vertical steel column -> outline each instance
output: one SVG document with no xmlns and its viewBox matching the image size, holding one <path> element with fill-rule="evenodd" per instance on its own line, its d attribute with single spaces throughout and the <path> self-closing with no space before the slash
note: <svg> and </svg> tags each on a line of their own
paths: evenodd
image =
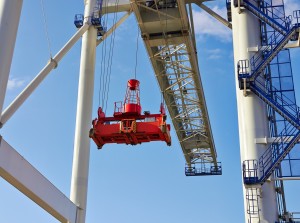
<svg viewBox="0 0 300 223">
<path fill-rule="evenodd" d="M 16 38 L 20 17 L 23 0 L 1 0 L 0 3 L 0 41 L 1 45 L 0 54 L 0 122 L 1 120 L 1 115 L 7 87 L 12 59 Z"/>
<path fill-rule="evenodd" d="M 76 223 L 84 223 L 85 221 L 87 198 L 88 180 L 90 149 L 90 140 L 88 134 L 92 118 L 92 108 L 94 85 L 94 79 L 95 61 L 96 51 L 97 31 L 94 26 L 90 26 L 89 30 L 83 35 L 81 53 L 80 72 L 78 92 L 77 112 L 75 134 L 74 145 L 73 166 L 70 198 L 75 204 L 79 206 Z M 85 22 L 91 22 L 91 16 L 97 0 L 85 0 Z"/>
<path fill-rule="evenodd" d="M 242 9 L 240 14 L 238 7 L 234 7 L 232 0 L 232 19 L 233 39 L 235 68 L 237 103 L 238 113 L 239 131 L 240 143 L 241 161 L 255 159 L 259 160 L 259 158 L 263 152 L 267 149 L 267 146 L 262 144 L 255 144 L 255 139 L 269 136 L 267 115 L 266 106 L 258 97 L 250 92 L 246 97 L 243 95 L 243 91 L 239 89 L 237 74 L 237 64 L 239 60 L 250 59 L 253 54 L 247 50 L 250 47 L 260 45 L 260 32 L 259 21 L 250 12 Z M 273 223 L 278 220 L 276 197 L 274 182 L 267 182 L 261 187 L 258 205 L 259 205 L 259 218 L 252 218 L 247 212 L 246 187 L 243 185 L 245 216 L 245 222 L 249 223 L 251 218 L 251 223 Z"/>
</svg>

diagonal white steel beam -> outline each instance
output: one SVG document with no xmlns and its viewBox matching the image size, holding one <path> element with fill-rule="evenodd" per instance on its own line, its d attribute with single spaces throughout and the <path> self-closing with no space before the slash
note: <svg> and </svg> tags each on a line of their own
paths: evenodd
<svg viewBox="0 0 300 223">
<path fill-rule="evenodd" d="M 58 220 L 63 223 L 76 223 L 77 206 L 73 203 L 57 188 L 46 178 L 26 160 L 12 147 L 0 136 L 0 176 L 3 178 L 29 198 Z"/>
<path fill-rule="evenodd" d="M 103 38 L 98 39 L 97 42 L 97 46 L 104 41 L 107 37 L 113 33 L 116 29 L 117 28 L 131 15 L 132 11 L 131 10 L 129 11 L 123 16 L 119 19 L 119 21 L 114 24 L 102 37 Z"/>
<path fill-rule="evenodd" d="M 58 63 L 74 45 L 86 31 L 89 27 L 89 24 L 85 23 L 73 36 L 65 45 L 47 64 L 40 72 L 25 88 L 16 98 L 4 111 L 1 118 L 0 123 L 0 129 L 4 125 L 19 108 L 40 84 L 46 77 L 51 71 L 57 67 Z"/>
<path fill-rule="evenodd" d="M 224 25 L 229 28 L 232 29 L 232 24 L 225 19 L 221 16 L 203 4 L 196 1 L 195 4 L 197 5 L 205 11 L 216 19 Z"/>
</svg>

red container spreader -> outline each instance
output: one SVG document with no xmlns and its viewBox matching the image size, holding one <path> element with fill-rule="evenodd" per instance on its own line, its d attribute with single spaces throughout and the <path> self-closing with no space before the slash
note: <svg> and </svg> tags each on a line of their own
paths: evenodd
<svg viewBox="0 0 300 223">
<path fill-rule="evenodd" d="M 145 142 L 158 141 L 165 141 L 169 147 L 171 144 L 170 125 L 166 123 L 166 113 L 162 102 L 160 106 L 160 114 L 150 114 L 150 112 L 145 112 L 142 116 L 141 111 L 139 81 L 135 79 L 132 79 L 128 81 L 125 99 L 124 102 L 115 102 L 115 107 L 113 117 L 107 117 L 100 106 L 98 110 L 98 117 L 92 123 L 93 127 L 90 131 L 89 136 L 95 142 L 100 150 L 104 144 L 111 143 L 137 145 Z"/>
</svg>

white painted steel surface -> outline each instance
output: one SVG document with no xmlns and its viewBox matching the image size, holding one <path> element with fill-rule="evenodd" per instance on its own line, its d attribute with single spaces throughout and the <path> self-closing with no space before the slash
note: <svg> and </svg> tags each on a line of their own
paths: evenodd
<svg viewBox="0 0 300 223">
<path fill-rule="evenodd" d="M 20 17 L 23 0 L 1 0 L 0 3 L 0 41 L 1 45 L 0 56 L 0 121 L 4 102 L 10 70 L 13 54 Z"/>
<path fill-rule="evenodd" d="M 1 125 L 4 125 L 24 102 L 33 92 L 47 76 L 51 71 L 57 67 L 58 63 L 82 36 L 85 33 L 89 26 L 88 24 L 84 24 L 73 36 L 65 45 L 47 64 L 40 72 L 25 88 L 16 98 L 4 111 L 2 114 L 2 117 L 0 121 Z"/>
<path fill-rule="evenodd" d="M 191 31 L 185 3 L 184 1 L 178 1 L 177 6 L 164 9 L 151 8 L 146 6 L 144 0 L 131 0 L 133 10 L 136 16 L 146 48 L 162 93 L 164 98 L 177 135 L 187 164 L 198 162 L 213 164 L 217 167 L 217 155 L 215 147 L 211 128 L 203 89 L 198 65 L 196 47 Z"/>
<path fill-rule="evenodd" d="M 65 222 L 76 223 L 76 216 L 77 208 L 75 204 L 73 203 L 57 188 L 13 148 L 0 136 L 0 176 L 3 178 L 44 209 L 54 217 L 61 222 Z"/>
<path fill-rule="evenodd" d="M 102 13 L 104 14 L 109 13 L 122 12 L 126 11 L 130 11 L 131 8 L 130 4 L 130 0 L 103 0 L 102 5 Z"/>
<path fill-rule="evenodd" d="M 74 146 L 73 164 L 71 188 L 71 192 L 70 197 L 73 202 L 79 206 L 77 223 L 84 223 L 86 214 L 87 193 L 88 187 L 89 160 L 90 156 L 90 140 L 88 134 L 90 127 L 90 123 L 92 119 L 92 107 L 94 84 L 94 77 L 95 63 L 96 49 L 97 31 L 94 26 L 90 26 L 89 30 L 83 35 L 81 52 L 80 71 L 78 92 L 77 111 Z M 85 0 L 85 11 L 84 15 L 86 20 L 90 20 L 96 1 L 97 0 Z"/>
<path fill-rule="evenodd" d="M 260 144 L 264 144 L 279 143 L 283 142 L 287 143 L 291 141 L 292 141 L 293 137 L 294 136 L 286 136 L 284 137 L 276 137 L 266 138 L 268 137 L 263 138 L 259 138 L 255 139 L 255 143 Z"/>
<path fill-rule="evenodd" d="M 265 103 L 256 96 L 250 92 L 248 92 L 248 96 L 243 96 L 243 91 L 239 89 L 237 75 L 237 70 L 235 70 L 238 117 L 239 134 L 240 140 L 241 162 L 245 160 L 256 159 L 258 160 L 261 154 L 267 149 L 266 145 L 254 143 L 256 138 L 263 138 L 269 136 L 267 115 Z M 249 12 L 244 9 L 240 15 L 238 12 L 238 8 L 235 8 L 232 4 L 232 25 L 233 35 L 234 59 L 235 69 L 239 60 L 250 59 L 253 54 L 247 50 L 250 47 L 260 45 L 260 36 L 259 21 Z M 261 222 L 273 223 L 278 219 L 276 197 L 274 182 L 267 181 L 261 188 L 260 198 L 258 196 Z M 249 216 L 247 213 L 246 186 L 243 187 L 244 196 L 245 222 L 248 222 Z M 252 219 L 251 223 L 256 223 L 260 221 L 257 219 Z"/>
</svg>

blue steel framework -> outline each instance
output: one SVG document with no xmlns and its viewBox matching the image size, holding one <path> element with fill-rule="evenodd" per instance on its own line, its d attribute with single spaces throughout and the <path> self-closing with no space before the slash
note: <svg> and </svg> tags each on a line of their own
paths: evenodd
<svg viewBox="0 0 300 223">
<path fill-rule="evenodd" d="M 276 92 L 272 91 L 274 85 L 276 89 L 279 89 L 279 93 L 281 94 L 281 98 L 285 97 L 289 98 L 291 102 L 291 106 L 296 110 L 297 108 L 295 96 L 291 63 L 290 57 L 290 53 L 288 49 L 282 49 L 275 57 L 271 62 L 265 69 L 266 82 L 266 86 L 269 88 L 272 95 L 276 95 Z M 279 137 L 279 133 L 288 127 L 289 123 L 283 118 L 279 115 L 277 115 L 276 111 L 270 106 L 268 106 L 268 112 L 269 124 L 270 136 L 275 138 Z M 284 185 L 283 181 L 278 181 L 278 179 L 275 183 L 278 211 L 280 222 L 288 222 L 292 220 L 288 212 L 284 192 Z M 273 6 L 266 3 L 265 4 L 261 4 L 260 9 L 266 12 L 271 11 L 273 19 L 277 15 L 279 21 L 283 21 L 286 19 L 283 0 L 281 3 L 276 6 Z M 276 30 L 269 27 L 267 23 L 261 21 L 261 46 L 267 46 L 274 43 L 270 41 L 270 36 L 277 35 Z M 282 168 L 282 163 L 275 169 L 274 176 L 277 178 L 282 176 L 282 171 L 287 168 Z M 273 145 L 273 151 L 278 151 L 277 144 Z M 284 161 L 290 159 L 290 153 L 296 149 L 294 148 L 287 156 Z M 289 165 L 289 169 L 292 169 L 293 165 Z M 289 17 L 288 20 L 289 23 Z"/>
<path fill-rule="evenodd" d="M 300 158 L 296 155 L 299 150 L 297 144 L 300 138 L 300 129 L 299 108 L 296 104 L 293 79 L 290 56 L 289 50 L 284 48 L 288 42 L 297 40 L 299 36 L 299 23 L 300 11 L 294 11 L 293 16 L 285 16 L 284 4 L 283 0 L 278 1 L 268 0 L 241 0 L 239 5 L 249 11 L 260 20 L 261 38 L 261 45 L 258 49 L 258 52 L 249 60 L 238 61 L 238 75 L 240 87 L 246 93 L 249 89 L 267 104 L 270 135 L 270 139 L 274 139 L 259 160 L 247 160 L 243 162 L 243 171 L 244 183 L 249 185 L 262 184 L 272 175 L 276 178 L 285 177 L 294 177 L 300 175 L 299 171 L 295 168 L 299 163 Z M 248 222 L 251 223 L 253 218 L 260 223 L 259 203 L 260 193 L 259 188 L 250 186 L 246 189 L 247 211 L 249 217 Z M 275 183 L 278 208 L 278 218 L 280 223 L 295 222 L 297 221 L 287 210 L 284 192 L 284 186 L 283 181 L 276 180 Z M 226 4 L 228 9 L 228 19 L 231 20 L 230 0 L 226 0 Z M 234 0 L 234 6 L 238 8 L 238 1 Z"/>
</svg>

